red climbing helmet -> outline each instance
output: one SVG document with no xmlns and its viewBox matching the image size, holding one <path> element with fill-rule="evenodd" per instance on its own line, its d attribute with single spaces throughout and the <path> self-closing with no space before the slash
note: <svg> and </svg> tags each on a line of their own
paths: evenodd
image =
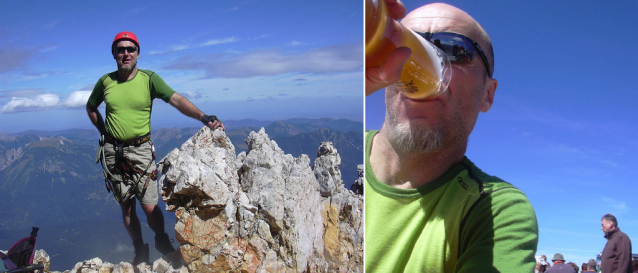
<svg viewBox="0 0 638 273">
<path fill-rule="evenodd" d="M 121 40 L 129 40 L 136 44 L 136 45 L 138 49 L 138 54 L 139 56 L 140 48 L 139 43 L 137 38 L 136 35 L 131 32 L 124 31 L 119 33 L 115 36 L 115 37 L 112 44 L 112 53 L 115 54 L 115 47 L 117 43 Z"/>
</svg>

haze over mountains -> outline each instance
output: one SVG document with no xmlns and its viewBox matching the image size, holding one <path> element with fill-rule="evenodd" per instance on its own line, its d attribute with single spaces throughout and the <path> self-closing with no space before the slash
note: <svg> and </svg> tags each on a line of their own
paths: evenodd
<svg viewBox="0 0 638 273">
<path fill-rule="evenodd" d="M 62 270 L 72 268 L 75 262 L 98 256 L 110 261 L 128 260 L 132 249 L 129 238 L 121 223 L 119 207 L 110 194 L 106 192 L 101 166 L 95 162 L 98 135 L 96 130 L 73 130 L 53 132 L 28 132 L 10 135 L 0 133 L 0 190 L 2 201 L 0 208 L 0 249 L 6 250 L 17 240 L 28 235 L 31 226 L 39 226 L 38 248 L 46 249 L 52 259 L 52 270 Z M 349 188 L 357 178 L 357 164 L 363 164 L 363 123 L 346 120 L 322 119 L 293 119 L 273 122 L 252 120 L 225 121 L 226 133 L 239 153 L 247 149 L 245 140 L 249 133 L 264 127 L 271 139 L 276 141 L 283 151 L 297 157 L 302 153 L 307 154 L 313 163 L 317 155 L 317 149 L 322 141 L 332 141 L 342 159 L 341 171 L 345 187 Z M 201 128 L 154 129 L 153 136 L 158 161 L 174 148 L 178 148 Z M 173 230 L 175 222 L 174 214 L 166 214 L 167 230 Z M 146 241 L 152 241 L 152 232 L 144 226 Z M 141 215 L 141 222 L 147 220 Z M 160 208 L 164 205 L 160 200 Z"/>
</svg>

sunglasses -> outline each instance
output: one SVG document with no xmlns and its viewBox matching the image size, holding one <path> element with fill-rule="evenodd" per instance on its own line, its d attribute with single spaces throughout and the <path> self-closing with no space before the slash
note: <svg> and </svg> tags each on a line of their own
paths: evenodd
<svg viewBox="0 0 638 273">
<path fill-rule="evenodd" d="M 445 52 L 452 63 L 463 63 L 471 61 L 475 59 L 477 54 L 482 59 L 489 77 L 491 78 L 492 76 L 484 51 L 481 48 L 478 43 L 463 35 L 447 32 L 432 33 L 428 32 L 415 32 Z"/>
<path fill-rule="evenodd" d="M 137 47 L 133 46 L 128 46 L 130 47 L 118 47 L 116 48 L 116 52 L 119 54 L 124 54 L 125 51 L 129 53 L 129 54 L 133 53 L 137 51 Z"/>
</svg>

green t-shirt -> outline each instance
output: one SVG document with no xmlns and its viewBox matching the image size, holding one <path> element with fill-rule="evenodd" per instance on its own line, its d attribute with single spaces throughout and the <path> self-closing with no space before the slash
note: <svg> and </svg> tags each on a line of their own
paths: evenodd
<svg viewBox="0 0 638 273">
<path fill-rule="evenodd" d="M 112 72 L 101 77 L 96 84 L 90 96 L 88 101 L 92 106 L 97 107 L 104 101 L 106 104 L 106 111 L 105 126 L 106 132 L 116 139 L 123 141 L 148 134 L 151 129 L 150 119 L 152 107 L 152 99 L 159 98 L 168 102 L 175 91 L 168 86 L 158 75 L 151 71 L 138 69 L 137 73 L 131 80 L 125 81 L 118 81 L 117 76 L 117 72 Z"/>
<path fill-rule="evenodd" d="M 487 175 L 479 169 L 466 157 L 459 163 L 453 166 L 443 175 L 434 181 L 416 189 L 398 189 L 378 181 L 370 166 L 369 158 L 372 140 L 377 131 L 366 132 L 365 209 L 365 272 L 532 272 L 535 265 L 535 255 L 538 239 L 538 230 L 535 213 L 529 201 L 523 193 L 510 184 L 496 177 Z"/>
</svg>

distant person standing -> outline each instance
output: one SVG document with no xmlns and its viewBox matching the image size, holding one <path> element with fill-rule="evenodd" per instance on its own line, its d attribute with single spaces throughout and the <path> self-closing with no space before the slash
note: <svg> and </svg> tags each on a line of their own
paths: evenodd
<svg viewBox="0 0 638 273">
<path fill-rule="evenodd" d="M 136 68 L 140 47 L 137 36 L 130 32 L 119 32 L 112 41 L 111 52 L 117 64 L 117 71 L 105 74 L 97 81 L 86 105 L 87 113 L 91 121 L 101 134 L 100 152 L 98 156 L 102 158 L 107 189 L 113 192 L 115 198 L 120 204 L 124 225 L 133 243 L 135 254 L 132 264 L 137 265 L 144 262 L 149 264 L 149 247 L 143 240 L 140 222 L 136 213 L 136 199 L 139 199 L 142 209 L 147 217 L 148 224 L 155 234 L 155 248 L 164 255 L 175 251 L 166 232 L 163 215 L 158 205 L 157 175 L 154 150 L 150 136 L 151 124 L 150 119 L 154 99 L 159 98 L 173 106 L 186 116 L 199 120 L 211 129 L 224 128 L 223 124 L 214 116 L 207 116 L 184 97 L 174 91 L 154 72 Z M 98 108 L 104 101 L 106 105 L 106 119 L 103 119 Z"/>
<path fill-rule="evenodd" d="M 632 260 L 633 273 L 638 273 L 638 261 L 636 260 Z"/>
<path fill-rule="evenodd" d="M 583 264 L 583 266 L 587 267 L 582 269 L 584 270 L 580 272 L 596 272 L 596 261 L 593 259 L 591 259 L 585 264 Z"/>
<path fill-rule="evenodd" d="M 601 221 L 602 229 L 605 235 L 604 237 L 608 240 L 603 250 L 601 257 L 601 272 L 608 273 L 632 273 L 632 250 L 630 238 L 619 229 L 616 217 L 611 214 L 607 214 L 602 217 Z"/>
<path fill-rule="evenodd" d="M 551 266 L 547 261 L 547 259 L 546 255 L 541 255 L 541 256 L 535 267 L 535 269 L 534 273 L 543 273 L 547 271 Z"/>
<path fill-rule="evenodd" d="M 579 271 L 580 271 L 578 267 L 575 263 L 571 262 L 568 262 L 567 265 L 569 265 L 574 269 L 575 273 L 579 273 Z"/>
<path fill-rule="evenodd" d="M 560 253 L 556 253 L 553 258 L 552 260 L 553 264 L 554 265 L 545 272 L 548 273 L 576 273 L 572 267 L 571 265 L 565 264 L 565 260 L 563 255 Z"/>
</svg>

